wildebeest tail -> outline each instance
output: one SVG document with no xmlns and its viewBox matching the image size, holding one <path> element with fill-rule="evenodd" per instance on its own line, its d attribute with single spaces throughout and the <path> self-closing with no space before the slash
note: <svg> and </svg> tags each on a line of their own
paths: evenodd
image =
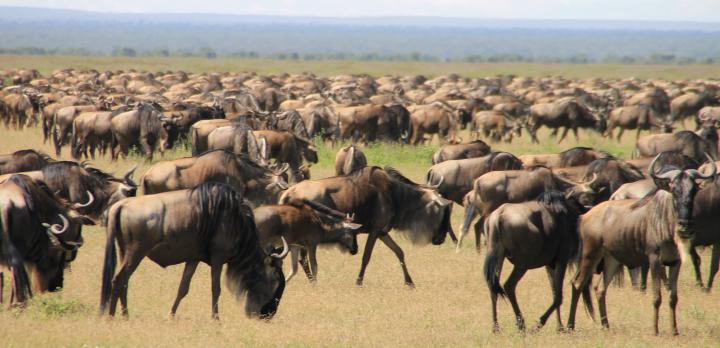
<svg viewBox="0 0 720 348">
<path fill-rule="evenodd" d="M 100 314 L 103 314 L 110 300 L 110 295 L 112 288 L 112 281 L 115 273 L 116 263 L 116 247 L 115 242 L 117 233 L 120 231 L 120 217 L 122 205 L 118 204 L 111 209 L 108 215 L 106 247 L 104 261 L 102 277 L 101 297 L 100 302 Z"/>
<path fill-rule="evenodd" d="M 4 209 L 0 214 L 0 241 L 4 258 L 6 259 L 12 274 L 13 282 L 13 290 L 19 303 L 23 301 L 32 295 L 30 287 L 30 282 L 25 268 L 23 259 L 19 252 L 10 238 L 11 215 Z"/>
<path fill-rule="evenodd" d="M 197 129 L 193 127 L 192 129 L 191 127 L 191 152 L 192 156 L 196 156 L 199 154 L 199 150 L 200 151 L 198 147 L 199 137 L 197 133 Z"/>
<path fill-rule="evenodd" d="M 581 290 L 582 297 L 583 301 L 586 311 L 590 317 L 594 320 L 594 307 L 593 307 L 590 289 L 590 284 L 592 283 L 592 279 L 585 284 Z M 570 261 L 569 266 L 572 268 L 577 268 L 579 265 L 581 260 L 583 247 L 582 239 L 580 237 L 577 246 L 578 244 L 575 254 L 570 257 Z M 576 277 L 579 270 L 579 268 L 576 272 Z"/>
<path fill-rule="evenodd" d="M 504 249 L 500 241 L 500 235 L 502 232 L 497 215 L 492 215 L 486 220 L 484 228 L 488 241 L 488 247 L 484 265 L 484 276 L 489 289 L 492 295 L 504 297 L 505 293 L 500 284 L 500 280 L 499 280 L 502 264 L 504 260 Z"/>
<path fill-rule="evenodd" d="M 80 151 L 78 141 L 78 131 L 74 121 L 72 126 L 71 141 L 71 147 L 70 145 L 71 156 L 75 159 L 80 159 Z M 60 135 L 57 130 L 57 126 L 54 134 L 56 141 L 56 153 L 59 157 L 60 153 L 61 143 L 64 139 L 60 139 Z"/>
</svg>

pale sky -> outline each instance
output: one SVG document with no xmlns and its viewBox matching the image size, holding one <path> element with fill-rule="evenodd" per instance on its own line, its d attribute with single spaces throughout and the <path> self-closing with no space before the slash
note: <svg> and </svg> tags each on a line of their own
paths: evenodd
<svg viewBox="0 0 720 348">
<path fill-rule="evenodd" d="M 69 0 L 62 1 L 42 0 L 0 0 L 0 6 L 21 6 L 59 8 L 109 12 L 164 12 L 240 14 L 294 16 L 348 17 L 423 16 L 522 19 L 583 19 L 606 20 L 660 20 L 681 21 L 720 22 L 720 0 L 413 0 L 261 0 L 255 1 L 233 0 Z"/>
</svg>

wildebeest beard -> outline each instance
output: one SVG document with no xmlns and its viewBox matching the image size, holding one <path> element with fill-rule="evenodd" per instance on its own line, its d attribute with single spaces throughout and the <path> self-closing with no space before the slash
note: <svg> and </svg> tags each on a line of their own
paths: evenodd
<svg viewBox="0 0 720 348">
<path fill-rule="evenodd" d="M 385 168 L 391 179 L 391 185 L 394 214 L 391 226 L 414 244 L 426 244 L 430 242 L 434 244 L 442 244 L 449 225 L 448 207 L 444 207 L 433 204 L 427 205 L 433 201 L 426 197 L 427 193 L 421 186 L 411 181 L 392 168 Z"/>
</svg>

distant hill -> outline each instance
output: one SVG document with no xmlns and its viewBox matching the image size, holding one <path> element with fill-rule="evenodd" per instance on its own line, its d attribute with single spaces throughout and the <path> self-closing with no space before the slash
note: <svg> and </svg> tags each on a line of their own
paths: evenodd
<svg viewBox="0 0 720 348">
<path fill-rule="evenodd" d="M 321 59 L 325 57 L 368 59 L 386 59 L 500 61 L 567 61 L 580 63 L 612 60 L 630 62 L 669 62 L 720 61 L 720 23 L 628 21 L 518 20 L 423 17 L 342 18 L 253 16 L 210 14 L 158 14 L 106 13 L 20 7 L 0 7 L 0 52 L 11 53 L 22 50 L 38 53 L 79 52 L 85 54 L 101 54 L 204 55 L 269 56 L 291 59 Z"/>
</svg>

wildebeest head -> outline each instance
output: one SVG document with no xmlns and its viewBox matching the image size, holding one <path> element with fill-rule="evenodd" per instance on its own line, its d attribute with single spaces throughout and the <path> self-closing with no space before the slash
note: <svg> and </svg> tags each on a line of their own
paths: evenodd
<svg viewBox="0 0 720 348">
<path fill-rule="evenodd" d="M 593 189 L 593 184 L 597 181 L 598 177 L 597 173 L 593 173 L 593 177 L 588 181 L 584 182 L 575 182 L 557 175 L 556 178 L 566 184 L 566 198 L 574 200 L 580 205 L 587 209 L 591 207 L 595 204 L 597 193 L 595 189 Z"/>
<path fill-rule="evenodd" d="M 115 203 L 121 200 L 132 197 L 136 197 L 137 188 L 137 184 L 133 181 L 132 177 L 134 173 L 137 168 L 137 165 L 135 165 L 124 173 L 122 180 L 114 180 L 110 181 L 111 186 L 110 191 L 111 193 L 107 204 L 107 208 L 111 206 Z"/>
<path fill-rule="evenodd" d="M 695 169 L 674 169 L 659 173 L 656 168 L 657 156 L 652 161 L 648 169 L 649 174 L 655 182 L 656 186 L 660 189 L 666 190 L 672 193 L 674 210 L 677 216 L 675 230 L 677 235 L 680 239 L 686 252 L 689 251 L 689 246 L 694 238 L 695 234 L 692 218 L 693 214 L 694 199 L 698 190 L 699 182 L 706 180 L 713 181 L 717 173 L 717 169 L 714 160 L 706 153 L 710 168 L 710 173 L 704 174 Z"/>
<path fill-rule="evenodd" d="M 289 245 L 282 236 L 283 250 L 270 250 L 264 258 L 262 269 L 258 274 L 258 279 L 252 279 L 252 284 L 247 290 L 247 297 L 245 309 L 246 313 L 249 317 L 256 317 L 260 319 L 271 319 L 276 313 L 285 288 L 285 277 L 282 268 L 282 260 L 290 251 Z"/>
</svg>

